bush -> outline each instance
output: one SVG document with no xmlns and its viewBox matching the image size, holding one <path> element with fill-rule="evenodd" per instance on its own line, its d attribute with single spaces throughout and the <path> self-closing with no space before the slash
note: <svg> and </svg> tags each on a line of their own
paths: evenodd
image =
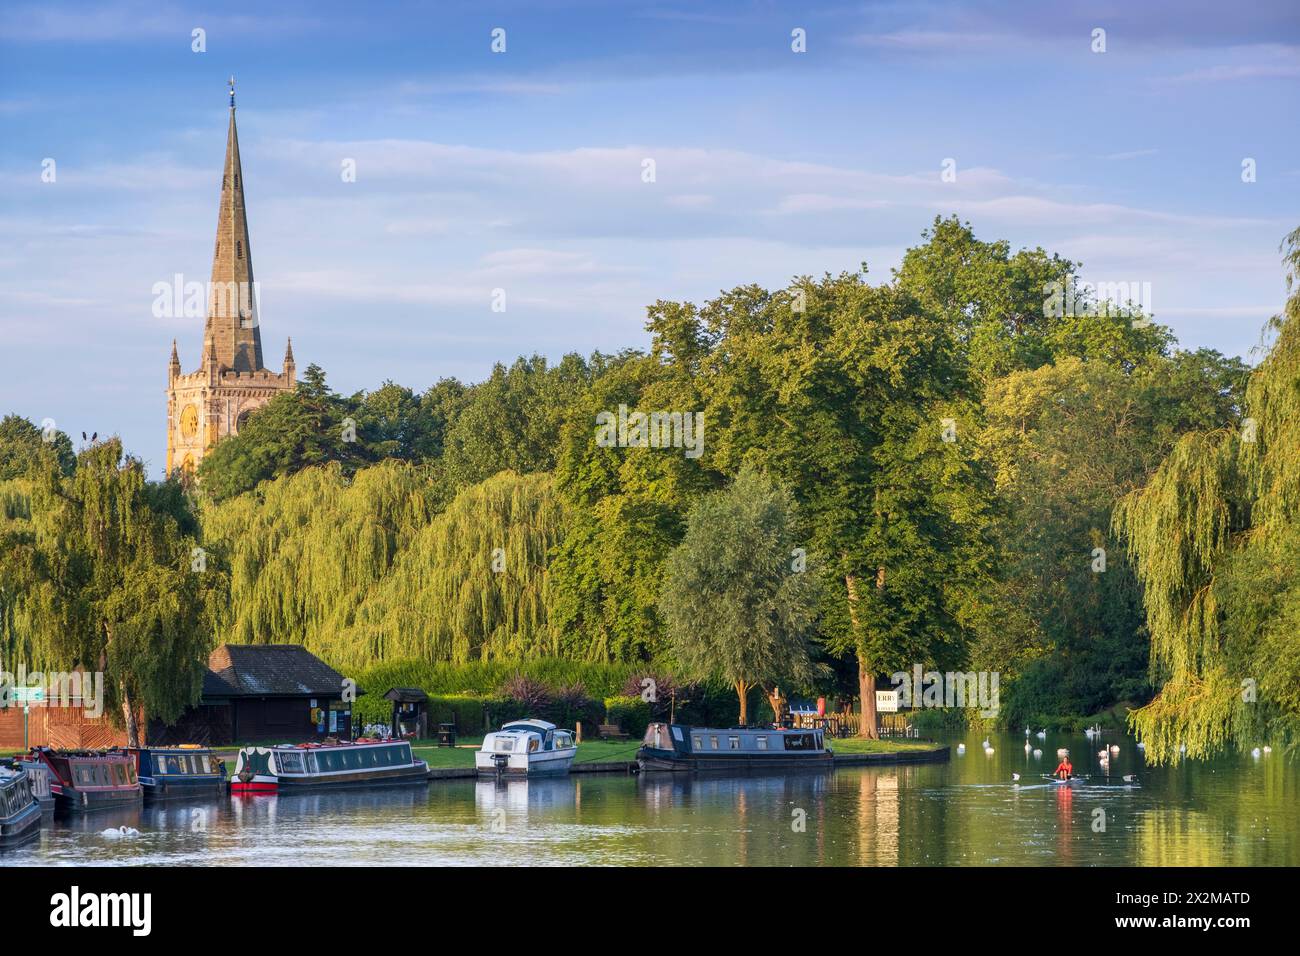
<svg viewBox="0 0 1300 956">
<path fill-rule="evenodd" d="M 352 722 L 364 726 L 371 724 L 390 724 L 392 717 L 392 702 L 386 699 L 380 694 L 371 694 L 360 695 L 352 704 Z"/>
<path fill-rule="evenodd" d="M 651 705 L 639 696 L 622 695 L 606 698 L 604 702 L 605 710 L 605 723 L 619 726 L 623 732 L 634 738 L 642 738 L 652 717 Z"/>
</svg>

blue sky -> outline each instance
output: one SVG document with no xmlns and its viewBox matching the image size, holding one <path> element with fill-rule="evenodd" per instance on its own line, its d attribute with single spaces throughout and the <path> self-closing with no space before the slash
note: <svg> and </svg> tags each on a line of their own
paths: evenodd
<svg viewBox="0 0 1300 956">
<path fill-rule="evenodd" d="M 1300 12 L 1293 0 L 1253 3 L 537 3 L 228 3 L 6 4 L 0 35 L 0 408 L 79 432 L 117 433 L 160 474 L 164 448 L 166 366 L 173 337 L 187 371 L 197 366 L 203 319 L 154 317 L 152 286 L 177 274 L 205 283 L 210 266 L 226 126 L 226 76 L 236 75 L 242 156 L 265 357 L 276 368 L 290 334 L 300 369 L 316 361 L 341 392 L 375 387 L 387 377 L 420 390 L 447 374 L 474 381 L 518 355 L 644 346 L 644 307 L 659 298 L 702 300 L 742 282 L 781 287 L 793 276 L 868 267 L 881 282 L 936 214 L 961 214 L 983 238 L 1045 248 L 1081 262 L 1086 280 L 1149 282 L 1156 319 L 1172 326 L 1183 345 L 1246 355 L 1285 296 L 1277 243 L 1300 222 Z M 506 30 L 506 52 L 491 52 L 492 29 Z M 793 29 L 805 29 L 807 53 L 791 51 Z M 191 51 L 193 29 L 206 31 L 206 52 Z M 495 288 L 506 289 L 506 312 L 490 309 Z M 1242 183 L 1243 159 L 1255 160 L 1257 180 Z M 44 159 L 56 160 L 56 181 L 41 182 Z M 655 160 L 655 183 L 642 182 L 643 160 Z M 1095 28 L 1105 29 L 1105 53 L 1092 52 Z M 956 181 L 941 180 L 943 160 L 955 160 Z M 356 161 L 355 183 L 340 176 L 343 161 Z"/>
</svg>

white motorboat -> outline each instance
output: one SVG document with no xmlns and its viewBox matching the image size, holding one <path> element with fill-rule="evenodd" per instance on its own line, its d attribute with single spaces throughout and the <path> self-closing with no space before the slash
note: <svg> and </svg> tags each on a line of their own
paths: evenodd
<svg viewBox="0 0 1300 956">
<path fill-rule="evenodd" d="M 526 719 L 506 723 L 501 730 L 486 735 L 480 750 L 476 754 L 476 768 L 480 774 L 500 774 L 512 776 L 532 776 L 568 773 L 577 750 L 572 732 L 558 729 L 554 724 L 536 719 Z"/>
</svg>

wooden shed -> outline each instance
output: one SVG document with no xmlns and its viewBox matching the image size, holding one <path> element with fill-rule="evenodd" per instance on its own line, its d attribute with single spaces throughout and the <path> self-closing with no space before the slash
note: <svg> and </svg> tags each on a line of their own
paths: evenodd
<svg viewBox="0 0 1300 956">
<path fill-rule="evenodd" d="M 193 742 L 216 745 L 257 741 L 299 742 L 329 738 L 351 739 L 351 701 L 345 701 L 343 676 L 299 645 L 241 645 L 223 644 L 211 653 L 198 706 L 188 710 L 168 729 L 150 725 L 151 742 Z"/>
</svg>

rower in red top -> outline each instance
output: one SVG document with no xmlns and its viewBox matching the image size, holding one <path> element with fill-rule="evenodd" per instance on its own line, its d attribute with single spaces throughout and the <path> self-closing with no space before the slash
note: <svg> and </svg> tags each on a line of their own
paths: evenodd
<svg viewBox="0 0 1300 956">
<path fill-rule="evenodd" d="M 1053 774 L 1062 779 L 1069 779 L 1072 775 L 1073 769 L 1067 752 L 1062 758 L 1060 763 Z"/>
</svg>

